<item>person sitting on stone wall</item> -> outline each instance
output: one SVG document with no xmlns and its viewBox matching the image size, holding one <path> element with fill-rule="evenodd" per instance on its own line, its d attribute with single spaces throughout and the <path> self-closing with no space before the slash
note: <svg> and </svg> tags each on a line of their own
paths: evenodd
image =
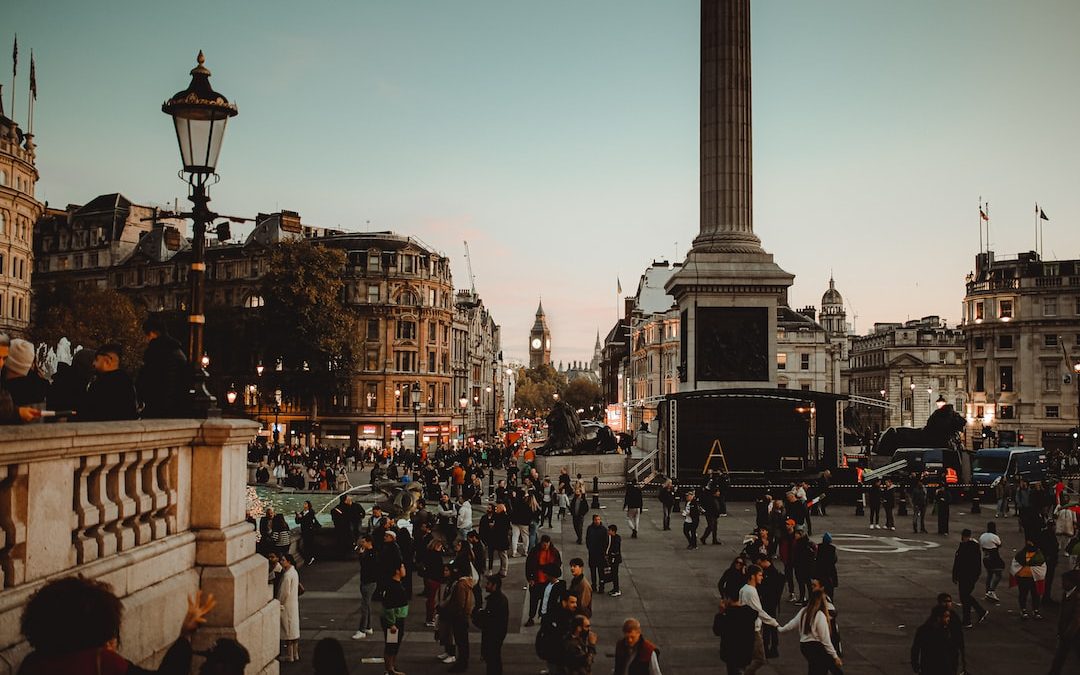
<svg viewBox="0 0 1080 675">
<path fill-rule="evenodd" d="M 217 603 L 211 593 L 204 596 L 200 590 L 188 600 L 188 609 L 182 622 L 179 637 L 168 650 L 156 671 L 136 666 L 117 653 L 123 610 L 123 605 L 107 583 L 72 575 L 49 582 L 31 596 L 21 616 L 21 631 L 33 649 L 18 670 L 18 675 L 50 675 L 56 673 L 71 675 L 180 675 L 190 673 L 193 653 L 190 639 Z M 202 654 L 208 658 L 201 672 L 232 674 L 235 670 L 209 667 L 217 663 L 213 655 L 224 640 L 219 640 L 213 649 Z M 222 647 L 222 653 L 243 650 L 243 646 L 237 645 Z"/>
<path fill-rule="evenodd" d="M 0 386 L 0 425 L 15 424 L 30 422 L 40 417 L 40 410 L 33 407 L 16 405 L 11 394 Z M 11 344 L 8 334 L 0 333 L 0 369 L 8 358 Z"/>
<path fill-rule="evenodd" d="M 94 361 L 95 375 L 78 405 L 76 420 L 82 421 L 136 420 L 137 414 L 136 395 L 134 385 L 130 377 L 120 366 L 123 354 L 123 346 L 116 342 L 111 342 L 102 346 L 97 350 Z"/>
</svg>

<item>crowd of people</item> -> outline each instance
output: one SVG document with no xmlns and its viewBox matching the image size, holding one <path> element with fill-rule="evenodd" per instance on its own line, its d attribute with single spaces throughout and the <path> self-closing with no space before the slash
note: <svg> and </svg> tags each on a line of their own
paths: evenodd
<svg viewBox="0 0 1080 675">
<path fill-rule="evenodd" d="M 161 317 L 152 314 L 141 324 L 146 343 L 140 368 L 134 380 L 122 366 L 127 350 L 133 348 L 114 341 L 81 349 L 72 356 L 71 363 L 60 363 L 51 378 L 47 379 L 32 342 L 0 333 L 0 367 L 4 368 L 0 382 L 0 424 L 22 424 L 41 419 L 43 412 L 81 422 L 184 417 L 189 415 L 188 395 L 190 376 L 187 359 L 178 341 L 171 337 Z"/>
</svg>

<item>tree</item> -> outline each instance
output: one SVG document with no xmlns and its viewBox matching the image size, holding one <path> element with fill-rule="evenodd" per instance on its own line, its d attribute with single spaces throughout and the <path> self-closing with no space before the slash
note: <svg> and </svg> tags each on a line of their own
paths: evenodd
<svg viewBox="0 0 1080 675">
<path fill-rule="evenodd" d="M 270 255 L 270 271 L 263 278 L 262 295 L 266 303 L 261 312 L 259 329 L 264 347 L 264 356 L 269 364 L 275 364 L 280 358 L 283 370 L 277 371 L 270 365 L 267 372 L 275 379 L 275 385 L 297 397 L 311 397 L 334 390 L 344 385 L 355 366 L 355 358 L 351 345 L 357 330 L 357 321 L 354 311 L 345 304 L 342 274 L 346 259 L 343 251 L 324 247 L 305 239 L 277 243 Z"/>
<path fill-rule="evenodd" d="M 37 294 L 34 320 L 30 334 L 35 344 L 44 343 L 54 348 L 61 337 L 66 337 L 74 347 L 79 346 L 95 348 L 112 341 L 119 342 L 125 349 L 122 363 L 125 370 L 134 371 L 141 365 L 144 339 L 141 328 L 142 316 L 128 297 L 114 290 L 101 289 L 93 285 L 78 286 L 68 283 L 63 283 Z"/>
<path fill-rule="evenodd" d="M 584 377 L 577 377 L 567 385 L 562 395 L 564 399 L 572 409 L 586 411 L 586 417 L 595 417 L 595 411 L 591 411 L 590 407 L 600 405 L 602 394 L 599 385 Z"/>
<path fill-rule="evenodd" d="M 565 376 L 558 372 L 549 364 L 544 364 L 536 368 L 522 369 L 518 371 L 517 386 L 515 396 L 515 406 L 532 417 L 543 416 L 547 414 L 555 400 L 554 396 L 557 392 L 561 396 L 566 384 Z"/>
</svg>

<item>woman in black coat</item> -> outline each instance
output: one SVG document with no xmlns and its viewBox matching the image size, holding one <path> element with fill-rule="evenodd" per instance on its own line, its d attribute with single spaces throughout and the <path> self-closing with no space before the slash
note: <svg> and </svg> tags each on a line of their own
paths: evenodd
<svg viewBox="0 0 1080 675">
<path fill-rule="evenodd" d="M 834 600 L 835 589 L 838 585 L 838 578 L 837 565 L 838 559 L 836 547 L 832 543 L 832 536 L 827 532 L 823 535 L 821 544 L 817 548 L 813 577 L 820 581 L 829 599 Z"/>
</svg>

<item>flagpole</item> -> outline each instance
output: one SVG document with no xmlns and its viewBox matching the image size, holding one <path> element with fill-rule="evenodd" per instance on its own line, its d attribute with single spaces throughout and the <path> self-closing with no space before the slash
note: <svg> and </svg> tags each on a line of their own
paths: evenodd
<svg viewBox="0 0 1080 675">
<path fill-rule="evenodd" d="M 985 205 L 986 211 L 986 244 L 987 254 L 991 251 L 990 225 L 989 206 L 989 202 L 987 201 Z"/>
<path fill-rule="evenodd" d="M 17 34 L 15 34 L 13 49 L 13 72 L 12 81 L 11 104 L 10 108 L 14 117 L 16 109 L 15 104 L 16 99 L 15 97 L 17 74 Z"/>
<path fill-rule="evenodd" d="M 981 255 L 984 252 L 983 247 L 983 221 L 982 200 L 980 195 L 979 200 L 979 208 L 977 218 L 979 229 L 979 247 L 978 251 Z"/>
<path fill-rule="evenodd" d="M 1035 210 L 1034 219 L 1035 233 L 1034 231 L 1035 239 L 1035 250 L 1036 254 L 1042 256 L 1039 252 L 1039 223 L 1038 214 L 1039 208 L 1037 202 L 1035 202 Z"/>
</svg>

